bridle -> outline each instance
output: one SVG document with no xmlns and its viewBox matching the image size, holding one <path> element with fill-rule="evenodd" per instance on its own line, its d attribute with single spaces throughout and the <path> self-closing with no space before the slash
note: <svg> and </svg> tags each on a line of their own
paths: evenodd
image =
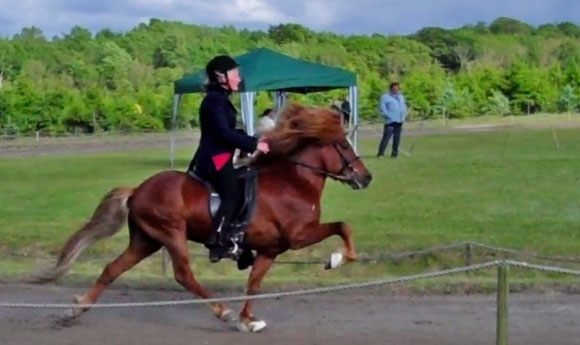
<svg viewBox="0 0 580 345">
<path fill-rule="evenodd" d="M 304 167 L 313 171 L 318 174 L 338 180 L 343 181 L 348 181 L 350 178 L 345 175 L 345 170 L 349 169 L 353 170 L 353 165 L 356 161 L 360 160 L 360 156 L 356 155 L 350 160 L 347 159 L 341 149 L 346 149 L 345 144 L 334 141 L 333 146 L 336 150 L 341 160 L 342 166 L 340 171 L 336 173 L 331 172 L 297 160 L 291 159 L 288 161 L 292 164 L 299 166 Z"/>
</svg>

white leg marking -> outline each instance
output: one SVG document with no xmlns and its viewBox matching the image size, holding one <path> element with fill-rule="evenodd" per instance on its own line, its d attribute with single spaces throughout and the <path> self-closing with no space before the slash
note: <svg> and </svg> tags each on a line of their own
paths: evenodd
<svg viewBox="0 0 580 345">
<path fill-rule="evenodd" d="M 259 332 L 264 329 L 267 325 L 265 321 L 261 320 L 257 320 L 255 321 L 251 321 L 247 324 L 242 321 L 238 322 L 238 330 L 245 333 L 255 333 Z"/>
<path fill-rule="evenodd" d="M 330 257 L 330 269 L 334 269 L 339 267 L 343 264 L 343 260 L 344 256 L 342 253 L 336 252 L 334 253 L 332 253 Z"/>
</svg>

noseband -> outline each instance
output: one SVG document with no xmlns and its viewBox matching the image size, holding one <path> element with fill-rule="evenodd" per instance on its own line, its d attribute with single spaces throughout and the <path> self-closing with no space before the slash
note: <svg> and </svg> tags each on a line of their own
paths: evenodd
<svg viewBox="0 0 580 345">
<path fill-rule="evenodd" d="M 334 141 L 333 145 L 340 157 L 342 165 L 341 169 L 338 173 L 334 173 L 327 170 L 316 167 L 306 163 L 295 160 L 290 160 L 290 164 L 291 163 L 295 165 L 304 167 L 313 171 L 318 174 L 338 180 L 346 181 L 350 179 L 345 175 L 345 170 L 349 169 L 353 170 L 353 164 L 361 158 L 357 155 L 350 160 L 347 159 L 340 147 L 344 148 L 344 145 Z"/>
</svg>

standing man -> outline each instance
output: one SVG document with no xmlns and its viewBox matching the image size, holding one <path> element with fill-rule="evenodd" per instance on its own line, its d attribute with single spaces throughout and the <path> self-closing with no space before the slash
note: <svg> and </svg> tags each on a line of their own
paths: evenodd
<svg viewBox="0 0 580 345">
<path fill-rule="evenodd" d="M 406 118 L 407 112 L 407 108 L 404 96 L 400 93 L 399 84 L 395 82 L 390 84 L 389 91 L 381 96 L 379 104 L 379 108 L 381 116 L 384 117 L 384 125 L 382 138 L 379 145 L 377 157 L 383 157 L 389 141 L 393 137 L 391 157 L 395 158 L 397 157 L 401 138 L 402 126 Z"/>
</svg>

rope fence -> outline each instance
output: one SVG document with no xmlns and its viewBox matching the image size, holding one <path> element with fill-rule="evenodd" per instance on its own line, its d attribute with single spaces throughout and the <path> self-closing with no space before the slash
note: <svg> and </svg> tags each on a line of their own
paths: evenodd
<svg viewBox="0 0 580 345">
<path fill-rule="evenodd" d="M 494 267 L 505 267 L 510 266 L 533 270 L 579 276 L 580 276 L 580 270 L 576 270 L 552 266 L 540 265 L 517 261 L 509 260 L 497 260 L 465 267 L 460 267 L 437 271 L 371 281 L 367 282 L 338 285 L 326 287 L 280 292 L 253 295 L 205 299 L 180 300 L 149 302 L 113 303 L 91 304 L 49 303 L 22 303 L 0 302 L 0 308 L 20 308 L 43 309 L 63 309 L 75 307 L 80 308 L 122 308 L 145 307 L 161 307 L 226 302 L 239 302 L 249 300 L 276 299 L 284 297 L 290 297 L 319 294 L 388 285 L 406 283 L 408 282 L 482 270 Z"/>
<path fill-rule="evenodd" d="M 251 300 L 278 299 L 284 297 L 289 297 L 319 294 L 395 284 L 403 283 L 420 280 L 487 269 L 496 267 L 498 271 L 497 278 L 496 345 L 508 345 L 508 306 L 509 284 L 508 275 L 509 267 L 512 267 L 571 275 L 580 277 L 580 270 L 576 270 L 551 266 L 532 264 L 524 262 L 509 260 L 497 260 L 484 263 L 438 271 L 359 283 L 347 284 L 325 287 L 290 291 L 260 294 L 248 296 L 236 296 L 219 298 L 142 302 L 86 304 L 46 303 L 32 303 L 0 302 L 0 308 L 23 309 L 57 309 L 80 308 L 127 308 L 150 307 L 167 307 L 185 305 L 192 305 L 223 302 L 237 302 Z"/>
<path fill-rule="evenodd" d="M 248 300 L 276 299 L 284 297 L 292 297 L 343 291 L 357 289 L 403 283 L 416 280 L 432 278 L 466 272 L 480 270 L 496 266 L 498 262 L 491 262 L 467 267 L 463 267 L 400 277 L 382 279 L 373 281 L 332 286 L 300 290 L 260 294 L 249 296 L 241 296 L 205 299 L 176 300 L 170 301 L 144 302 L 116 303 L 110 303 L 83 305 L 79 304 L 43 304 L 21 303 L 0 303 L 0 308 L 65 309 L 75 307 L 82 308 L 86 307 L 95 308 L 124 308 L 147 307 L 159 307 L 202 304 L 211 303 L 240 302 Z"/>
</svg>

